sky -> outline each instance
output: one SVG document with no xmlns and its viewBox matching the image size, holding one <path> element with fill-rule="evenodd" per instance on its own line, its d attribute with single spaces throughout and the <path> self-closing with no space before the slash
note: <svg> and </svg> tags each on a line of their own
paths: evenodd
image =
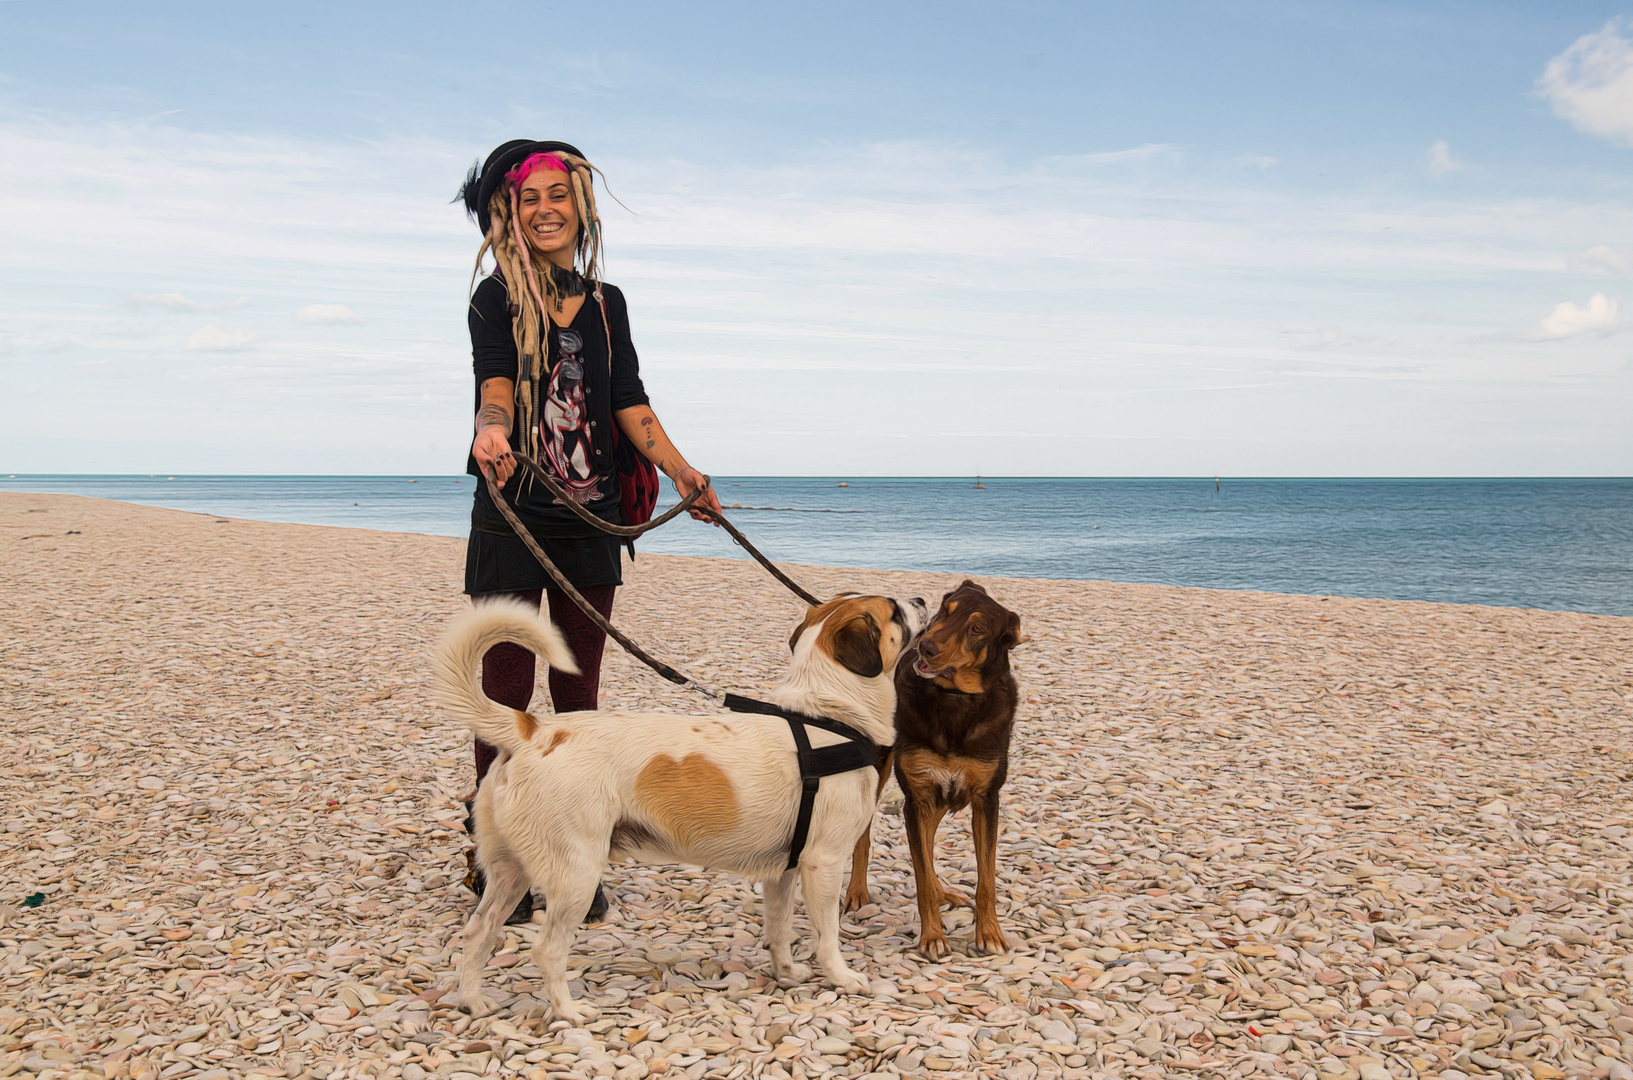
<svg viewBox="0 0 1633 1080">
<path fill-rule="evenodd" d="M 606 278 L 625 290 L 644 378 L 658 414 L 694 466 L 717 475 L 1633 476 L 1633 8 L 1594 2 L 817 4 L 194 4 L 0 0 L 0 472 L 440 474 L 460 472 L 471 434 L 472 385 L 465 305 L 480 235 L 451 199 L 471 163 L 512 137 L 574 142 L 605 173 Z"/>
</svg>

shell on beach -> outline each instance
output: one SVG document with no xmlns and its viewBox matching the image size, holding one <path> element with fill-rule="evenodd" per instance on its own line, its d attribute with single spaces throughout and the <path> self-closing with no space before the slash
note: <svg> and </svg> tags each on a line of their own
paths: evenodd
<svg viewBox="0 0 1633 1080">
<path fill-rule="evenodd" d="M 1001 957 L 969 955 L 970 912 L 947 913 L 953 956 L 934 964 L 916 954 L 913 876 L 893 798 L 875 820 L 871 904 L 842 920 L 847 952 L 872 992 L 846 997 L 819 983 L 781 990 L 769 977 L 754 889 L 731 877 L 676 867 L 610 866 L 608 921 L 581 929 L 572 956 L 574 991 L 601 1011 L 582 1028 L 551 1020 L 526 951 L 534 928 L 510 926 L 488 977 L 499 1011 L 475 1021 L 446 1003 L 467 913 L 462 794 L 471 784 L 469 735 L 438 718 L 423 686 L 427 649 L 458 610 L 464 542 L 440 537 L 250 522 L 66 496 L 0 494 L 0 696 L 6 841 L 0 848 L 0 1077 L 147 1078 L 293 1077 L 672 1076 L 1244 1076 L 1254 1071 L 1312 1080 L 1479 1076 L 1633 1079 L 1633 891 L 1628 874 L 1633 842 L 1633 619 L 1537 611 L 1084 582 L 982 579 L 1033 639 L 1014 653 L 1022 694 L 999 842 L 999 916 L 1015 948 Z M 779 678 L 800 606 L 752 563 L 643 555 L 627 569 L 613 618 L 650 650 L 711 686 L 756 694 Z M 659 679 L 609 645 L 601 700 L 608 707 L 701 713 L 706 702 Z M 846 589 L 938 598 L 958 576 L 797 567 L 789 572 L 819 596 Z M 967 813 L 943 823 L 938 860 L 948 882 L 974 891 Z"/>
</svg>

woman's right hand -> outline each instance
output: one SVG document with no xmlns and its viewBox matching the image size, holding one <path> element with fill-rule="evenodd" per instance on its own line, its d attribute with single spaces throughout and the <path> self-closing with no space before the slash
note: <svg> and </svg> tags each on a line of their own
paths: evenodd
<svg viewBox="0 0 1633 1080">
<path fill-rule="evenodd" d="M 472 444 L 472 453 L 485 476 L 490 471 L 495 474 L 498 486 L 502 489 L 517 467 L 507 436 L 501 427 L 496 424 L 482 428 L 477 434 Z"/>
</svg>

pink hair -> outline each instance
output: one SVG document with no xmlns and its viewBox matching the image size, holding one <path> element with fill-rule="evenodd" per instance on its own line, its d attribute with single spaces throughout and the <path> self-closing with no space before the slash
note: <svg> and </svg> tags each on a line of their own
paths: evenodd
<svg viewBox="0 0 1633 1080">
<path fill-rule="evenodd" d="M 529 156 L 507 173 L 505 179 L 512 189 L 519 189 L 531 174 L 539 168 L 545 168 L 566 173 L 570 172 L 567 165 L 556 153 L 536 153 Z"/>
</svg>

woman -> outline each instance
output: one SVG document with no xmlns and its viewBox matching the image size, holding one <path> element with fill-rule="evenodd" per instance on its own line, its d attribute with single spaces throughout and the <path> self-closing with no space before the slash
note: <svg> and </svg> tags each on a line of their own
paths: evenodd
<svg viewBox="0 0 1633 1080">
<path fill-rule="evenodd" d="M 604 616 L 610 616 L 616 587 L 621 584 L 620 543 L 574 515 L 527 472 L 519 472 L 512 446 L 522 449 L 558 481 L 573 500 L 608 522 L 624 523 L 616 457 L 620 436 L 671 478 L 682 498 L 707 485 L 666 436 L 642 386 L 622 293 L 598 279 L 602 235 L 592 187 L 593 166 L 569 143 L 517 140 L 503 144 L 468 175 L 460 196 L 485 235 L 476 266 L 492 251 L 497 266 L 474 290 L 468 310 L 476 388 L 475 432 L 466 471 L 477 477 L 493 473 L 504 497 L 566 578 Z M 556 713 L 596 709 L 605 635 L 552 581 L 497 509 L 483 481 L 476 484 L 464 588 L 474 601 L 509 596 L 537 606 L 547 594 L 549 615 L 578 660 L 579 675 L 549 670 L 547 687 Z M 493 701 L 525 711 L 534 693 L 535 655 L 520 646 L 502 643 L 483 657 L 483 690 Z M 496 757 L 496 748 L 477 740 L 474 757 L 478 784 Z M 533 907 L 525 896 L 510 921 L 527 921 Z M 697 505 L 719 511 L 716 494 L 705 490 Z M 589 917 L 599 917 L 607 903 L 599 888 Z"/>
</svg>

